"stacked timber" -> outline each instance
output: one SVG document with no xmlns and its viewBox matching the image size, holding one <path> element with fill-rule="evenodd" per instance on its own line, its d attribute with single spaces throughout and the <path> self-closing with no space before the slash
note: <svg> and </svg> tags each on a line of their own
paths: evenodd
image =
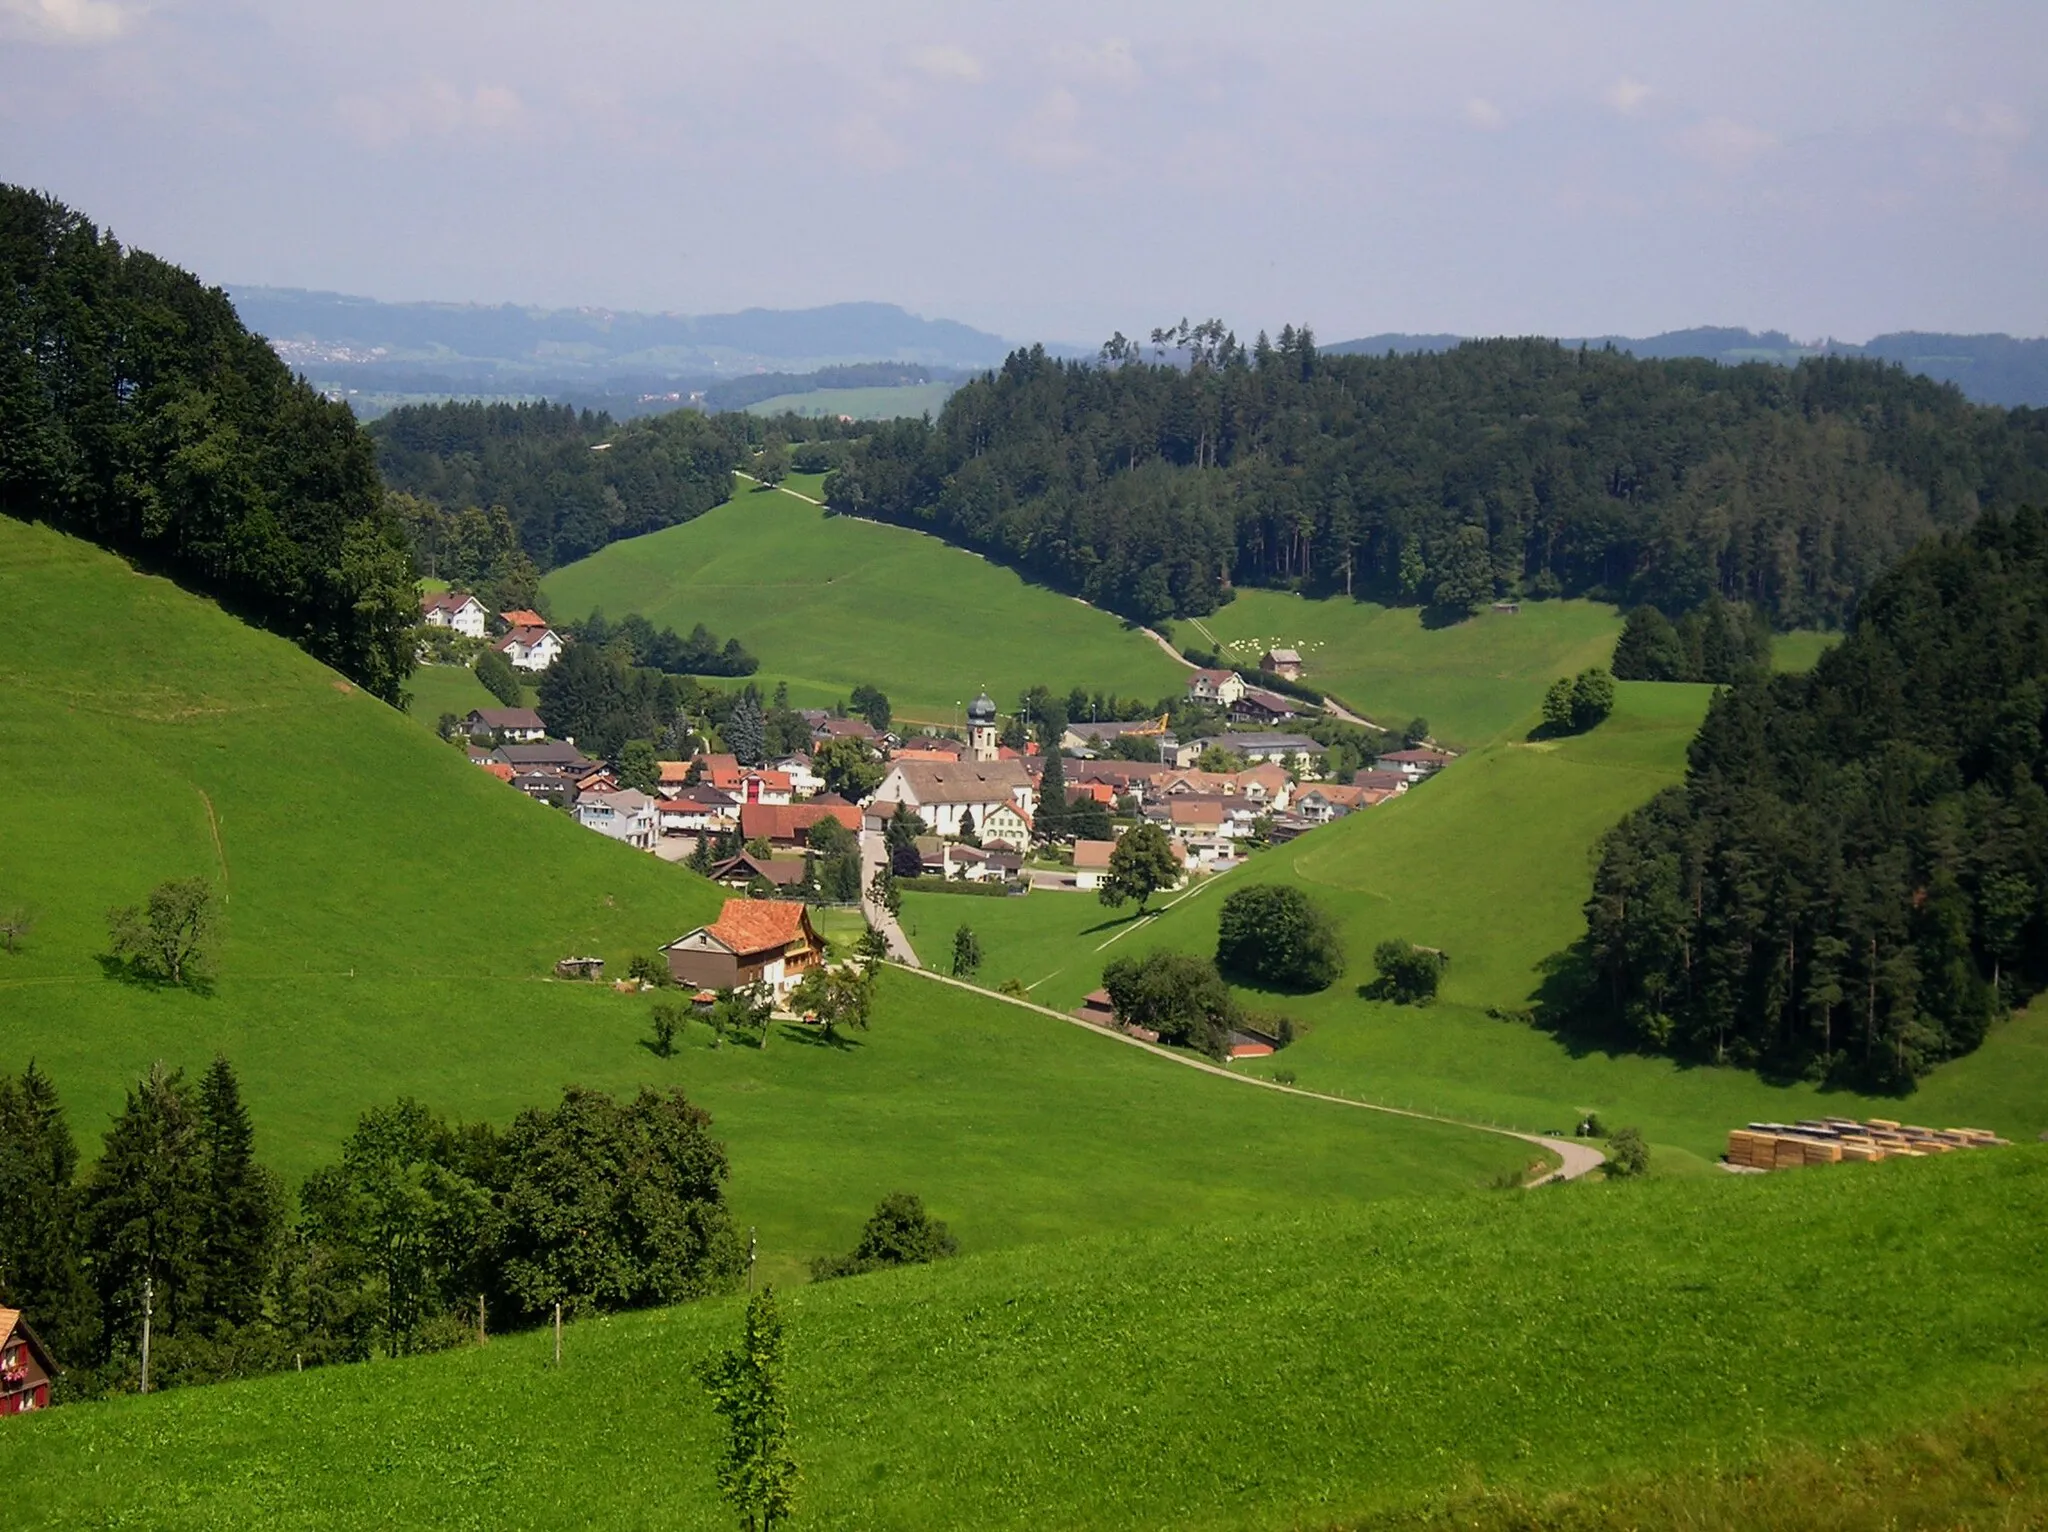
<svg viewBox="0 0 2048 1532">
<path fill-rule="evenodd" d="M 1927 1157 L 1967 1149 L 2005 1145 L 2007 1141 L 1986 1130 L 1970 1128 L 1933 1129 L 1885 1119 L 1828 1118 L 1803 1120 L 1792 1124 L 1757 1122 L 1729 1133 L 1726 1162 L 1734 1167 L 1767 1171 L 1837 1163 L 1870 1163 L 1889 1158 Z"/>
</svg>

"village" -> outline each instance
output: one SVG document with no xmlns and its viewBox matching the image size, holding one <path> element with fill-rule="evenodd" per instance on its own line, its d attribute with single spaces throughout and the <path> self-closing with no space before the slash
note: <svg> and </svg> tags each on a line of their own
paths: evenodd
<svg viewBox="0 0 2048 1532">
<path fill-rule="evenodd" d="M 1125 836 L 1144 828 L 1163 845 L 1175 872 L 1166 890 L 1233 869 L 1249 854 L 1402 795 L 1449 763 L 1449 754 L 1420 744 L 1377 752 L 1369 766 L 1328 771 L 1330 748 L 1304 730 L 1303 703 L 1226 668 L 1190 668 L 1184 706 L 1139 720 L 1069 721 L 1053 739 L 1018 729 L 985 690 L 966 709 L 963 729 L 896 730 L 834 708 L 802 710 L 812 746 L 750 764 L 731 752 L 700 747 L 686 759 L 657 760 L 651 785 L 630 785 L 623 762 L 592 757 L 569 738 L 553 738 L 538 711 L 524 707 L 479 707 L 459 721 L 459 739 L 475 766 L 596 833 L 698 872 L 734 892 L 718 920 L 678 938 L 664 949 L 672 977 L 707 1005 L 718 991 L 759 988 L 780 1005 L 827 951 L 805 907 L 858 907 L 900 957 L 916 961 L 893 927 L 887 888 L 1025 895 L 1100 894 Z M 523 674 L 542 673 L 562 653 L 563 641 L 537 612 L 489 613 L 474 597 L 452 591 L 423 598 L 422 624 L 486 640 Z M 828 748 L 869 762 L 873 789 L 854 798 L 830 791 L 816 756 Z M 1256 674 L 1298 683 L 1305 668 L 1297 651 L 1277 646 L 1260 655 Z M 1065 812 L 1045 814 L 1048 790 L 1060 793 Z"/>
</svg>

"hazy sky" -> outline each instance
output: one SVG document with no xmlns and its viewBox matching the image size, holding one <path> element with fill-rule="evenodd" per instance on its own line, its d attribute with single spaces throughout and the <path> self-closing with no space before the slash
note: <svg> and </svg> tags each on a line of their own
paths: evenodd
<svg viewBox="0 0 2048 1532">
<path fill-rule="evenodd" d="M 653 0 L 0 0 L 0 178 L 40 186 L 210 280 L 329 288 L 368 295 L 705 311 L 875 298 L 1024 337 L 1085 342 L 1213 312 L 1246 331 L 1306 319 L 1326 341 L 1379 331 L 1640 333 L 1705 322 L 1858 338 L 1900 327 L 2048 334 L 2048 0 L 1495 3 L 1252 0 L 941 5 Z"/>
</svg>

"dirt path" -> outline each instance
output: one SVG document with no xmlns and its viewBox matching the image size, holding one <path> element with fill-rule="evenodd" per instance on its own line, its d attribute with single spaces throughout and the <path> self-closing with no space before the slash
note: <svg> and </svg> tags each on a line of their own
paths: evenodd
<svg viewBox="0 0 2048 1532">
<path fill-rule="evenodd" d="M 781 485 L 766 486 L 812 506 L 823 508 L 824 502 Z M 734 469 L 735 476 L 760 486 L 762 481 L 751 475 Z"/>
<path fill-rule="evenodd" d="M 1117 1032 L 1029 1000 L 993 991 L 929 970 L 915 969 L 923 978 L 1023 1008 L 1200 1071 L 1252 1087 L 1378 1113 L 1462 1128 L 1523 1141 L 1559 1158 L 1561 1167 L 1527 1184 L 1531 1187 L 1581 1178 L 1604 1163 L 1604 1154 L 1587 1143 L 1500 1128 L 1427 1113 L 1355 1100 L 1291 1086 L 1231 1070 L 1220 1065 Z"/>
</svg>

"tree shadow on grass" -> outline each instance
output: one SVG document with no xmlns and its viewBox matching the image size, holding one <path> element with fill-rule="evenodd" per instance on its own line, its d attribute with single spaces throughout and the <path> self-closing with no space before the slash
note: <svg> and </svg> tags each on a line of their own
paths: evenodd
<svg viewBox="0 0 2048 1532">
<path fill-rule="evenodd" d="M 1135 921 L 1155 912 L 1149 910 L 1141 909 L 1130 914 L 1111 917 L 1081 930 L 1080 935 L 1087 936 L 1129 925 Z"/>
<path fill-rule="evenodd" d="M 95 956 L 104 978 L 134 988 L 152 991 L 186 991 L 203 998 L 211 998 L 216 989 L 210 976 L 189 969 L 181 982 L 174 982 L 137 960 L 104 953 Z"/>
<path fill-rule="evenodd" d="M 779 1035 L 784 1039 L 797 1045 L 843 1052 L 864 1047 L 862 1042 L 841 1032 L 827 1033 L 823 1028 L 795 1023 L 785 1023 L 779 1029 Z"/>
<path fill-rule="evenodd" d="M 1420 617 L 1421 625 L 1425 630 L 1436 631 L 1456 626 L 1470 619 L 1474 614 L 1469 607 L 1458 605 L 1427 605 L 1421 608 Z"/>
</svg>

